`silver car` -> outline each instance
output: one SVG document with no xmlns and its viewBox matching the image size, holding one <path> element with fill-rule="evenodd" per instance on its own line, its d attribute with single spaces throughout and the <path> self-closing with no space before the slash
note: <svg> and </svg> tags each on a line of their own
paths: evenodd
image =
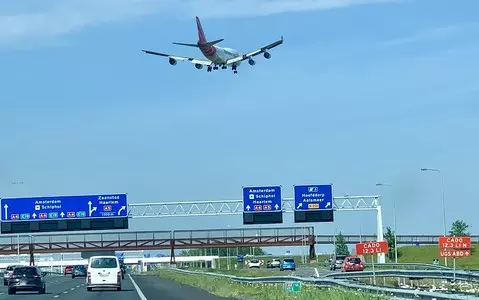
<svg viewBox="0 0 479 300">
<path fill-rule="evenodd" d="M 11 275 L 12 273 L 13 275 L 13 270 L 17 267 L 19 267 L 19 265 L 10 265 L 9 267 L 8 265 L 3 275 L 4 286 L 6 286 L 8 285 L 8 281 Z"/>
<path fill-rule="evenodd" d="M 328 268 L 332 271 L 337 269 L 341 269 L 343 265 L 344 261 L 344 259 L 348 256 L 344 255 L 332 255 L 332 257 L 330 259 L 330 268 Z"/>
</svg>

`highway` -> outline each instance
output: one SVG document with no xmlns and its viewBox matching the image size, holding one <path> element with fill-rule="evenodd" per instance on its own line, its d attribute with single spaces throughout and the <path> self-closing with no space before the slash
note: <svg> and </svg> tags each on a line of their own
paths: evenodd
<svg viewBox="0 0 479 300">
<path fill-rule="evenodd" d="M 15 295 L 8 295 L 6 286 L 1 285 L 0 290 L 0 300 L 11 299 L 25 300 L 30 299 L 87 300 L 93 299 L 97 300 L 101 299 L 110 300 L 114 298 L 116 300 L 149 300 L 158 299 L 158 295 L 162 295 L 162 299 L 169 300 L 189 300 L 193 299 L 202 300 L 233 300 L 212 295 L 200 289 L 192 287 L 181 285 L 169 280 L 162 279 L 156 276 L 126 276 L 122 283 L 122 291 L 111 290 L 94 290 L 91 292 L 86 292 L 85 278 L 77 278 L 73 279 L 69 276 L 51 275 L 45 277 L 47 284 L 46 294 L 41 295 L 36 292 L 19 292 Z M 139 296 L 135 286 L 130 278 L 133 278 L 137 287 L 141 290 L 143 298 Z"/>
</svg>

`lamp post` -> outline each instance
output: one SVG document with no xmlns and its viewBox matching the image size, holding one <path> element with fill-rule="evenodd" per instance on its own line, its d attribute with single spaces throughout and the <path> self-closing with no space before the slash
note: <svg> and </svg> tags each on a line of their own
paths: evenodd
<svg viewBox="0 0 479 300">
<path fill-rule="evenodd" d="M 444 183 L 444 178 L 443 174 L 440 169 L 432 168 L 422 168 L 419 170 L 426 172 L 436 172 L 440 174 L 441 178 L 441 186 L 442 198 L 443 218 L 443 224 L 444 236 L 448 235 L 447 234 L 446 214 L 445 202 Z M 447 257 L 444 257 L 445 262 L 445 266 L 447 266 Z"/>
<path fill-rule="evenodd" d="M 395 262 L 396 264 L 398 263 L 398 259 L 397 240 L 397 225 L 396 208 L 394 196 L 392 200 L 393 204 L 393 208 L 394 232 L 394 246 Z M 380 187 L 383 186 L 388 186 L 386 187 L 392 186 L 391 184 L 383 183 L 376 183 L 376 186 Z"/>
</svg>

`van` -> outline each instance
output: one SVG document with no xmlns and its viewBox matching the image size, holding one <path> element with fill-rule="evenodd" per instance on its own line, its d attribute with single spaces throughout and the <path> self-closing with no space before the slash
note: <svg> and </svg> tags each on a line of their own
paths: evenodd
<svg viewBox="0 0 479 300">
<path fill-rule="evenodd" d="M 121 291 L 122 272 L 120 268 L 120 264 L 118 258 L 115 256 L 92 256 L 89 260 L 87 271 L 86 283 L 87 287 L 87 291 L 92 291 L 93 288 L 116 288 L 117 291 Z"/>
</svg>

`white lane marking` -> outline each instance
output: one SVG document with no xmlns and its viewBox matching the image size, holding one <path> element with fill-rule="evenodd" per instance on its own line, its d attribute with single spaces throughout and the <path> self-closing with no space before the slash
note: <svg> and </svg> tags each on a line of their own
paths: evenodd
<svg viewBox="0 0 479 300">
<path fill-rule="evenodd" d="M 144 295 L 139 287 L 131 276 L 130 274 L 127 274 L 134 286 L 141 300 L 147 300 L 147 299 Z"/>
<path fill-rule="evenodd" d="M 69 292 L 67 291 L 62 292 L 65 294 L 66 294 Z"/>
<path fill-rule="evenodd" d="M 58 298 L 59 296 L 60 295 L 55 295 L 54 298 Z"/>
<path fill-rule="evenodd" d="M 80 285 L 77 285 L 76 288 L 80 288 Z"/>
<path fill-rule="evenodd" d="M 76 289 L 75 288 L 71 288 L 72 291 Z"/>
</svg>

